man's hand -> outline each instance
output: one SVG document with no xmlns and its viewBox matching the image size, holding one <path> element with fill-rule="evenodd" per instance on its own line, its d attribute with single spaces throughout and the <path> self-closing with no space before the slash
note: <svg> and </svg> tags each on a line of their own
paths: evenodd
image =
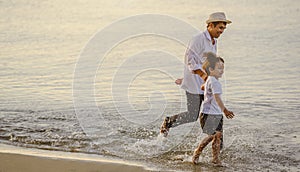
<svg viewBox="0 0 300 172">
<path fill-rule="evenodd" d="M 175 79 L 175 84 L 180 85 L 182 84 L 182 80 L 184 79 L 180 78 L 176 80 Z"/>
</svg>

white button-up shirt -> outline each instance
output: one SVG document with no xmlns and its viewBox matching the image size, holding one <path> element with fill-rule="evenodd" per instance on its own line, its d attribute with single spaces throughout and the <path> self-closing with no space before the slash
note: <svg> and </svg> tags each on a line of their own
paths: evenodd
<svg viewBox="0 0 300 172">
<path fill-rule="evenodd" d="M 215 43 L 213 46 L 211 37 L 207 29 L 206 31 L 205 31 L 194 36 L 190 42 L 185 54 L 185 55 L 184 78 L 182 83 L 181 88 L 192 94 L 204 94 L 203 90 L 201 90 L 201 86 L 204 82 L 202 78 L 197 74 L 194 74 L 193 71 L 198 69 L 202 69 L 203 62 L 207 59 L 202 55 L 207 52 L 211 52 L 216 53 L 217 51 L 217 41 L 215 38 Z"/>
</svg>

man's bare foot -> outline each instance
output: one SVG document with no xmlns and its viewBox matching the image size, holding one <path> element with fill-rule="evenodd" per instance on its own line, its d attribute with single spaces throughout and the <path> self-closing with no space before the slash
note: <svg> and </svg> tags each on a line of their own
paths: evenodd
<svg viewBox="0 0 300 172">
<path fill-rule="evenodd" d="M 165 137 L 167 137 L 169 130 L 172 124 L 171 125 L 170 117 L 166 117 L 163 122 L 160 128 L 160 133 Z"/>
</svg>

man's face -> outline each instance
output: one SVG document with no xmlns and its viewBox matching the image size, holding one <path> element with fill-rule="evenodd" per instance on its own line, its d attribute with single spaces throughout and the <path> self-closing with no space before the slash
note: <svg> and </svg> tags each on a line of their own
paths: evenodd
<svg viewBox="0 0 300 172">
<path fill-rule="evenodd" d="M 223 33 L 226 28 L 226 25 L 222 22 L 218 23 L 215 27 L 212 22 L 211 24 L 210 22 L 210 28 L 209 26 L 210 33 L 213 38 L 217 38 Z"/>
</svg>

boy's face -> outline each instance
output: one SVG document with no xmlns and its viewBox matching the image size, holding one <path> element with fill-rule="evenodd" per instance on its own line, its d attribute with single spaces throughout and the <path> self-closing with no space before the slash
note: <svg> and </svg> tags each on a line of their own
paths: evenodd
<svg viewBox="0 0 300 172">
<path fill-rule="evenodd" d="M 210 75 L 213 76 L 218 79 L 219 78 L 221 78 L 224 72 L 224 63 L 220 61 L 218 62 L 217 62 L 214 69 L 210 68 Z"/>
</svg>

